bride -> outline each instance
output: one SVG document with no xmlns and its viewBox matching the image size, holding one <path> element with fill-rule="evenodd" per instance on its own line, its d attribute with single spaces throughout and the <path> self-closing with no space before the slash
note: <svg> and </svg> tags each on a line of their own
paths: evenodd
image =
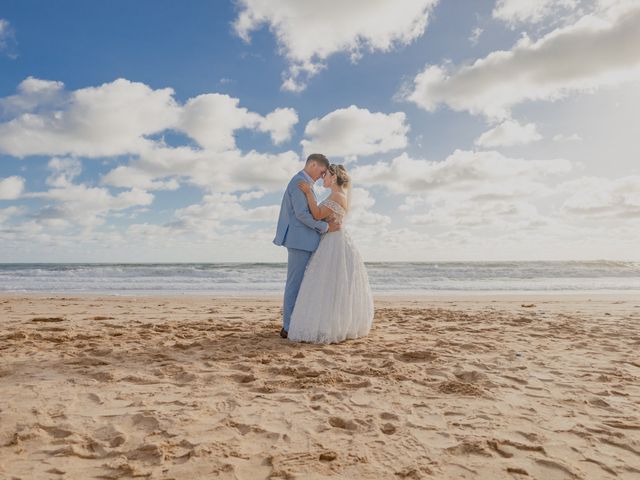
<svg viewBox="0 0 640 480">
<path fill-rule="evenodd" d="M 334 232 L 324 234 L 317 249 L 312 256 L 306 269 L 292 315 L 288 335 L 289 340 L 319 343 L 332 343 L 367 335 L 371 326 L 374 312 L 373 301 L 366 269 L 360 255 L 343 225 L 341 229 Z M 332 219 L 341 224 L 350 207 L 347 193 L 350 188 L 350 180 L 346 170 L 342 165 L 331 164 L 324 178 L 324 186 L 331 189 L 331 195 L 318 205 L 313 192 L 311 184 L 302 182 L 298 186 L 305 193 L 311 212 L 315 219 Z"/>
</svg>

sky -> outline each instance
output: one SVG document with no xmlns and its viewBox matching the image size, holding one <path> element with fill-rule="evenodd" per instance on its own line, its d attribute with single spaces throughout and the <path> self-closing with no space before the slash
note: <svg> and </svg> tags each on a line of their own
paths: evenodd
<svg viewBox="0 0 640 480">
<path fill-rule="evenodd" d="M 309 153 L 319 152 L 348 169 L 354 185 L 347 227 L 365 261 L 640 260 L 640 2 L 632 0 L 404 0 L 401 7 L 391 0 L 256 0 L 175 2 L 166 0 L 57 1 L 2 0 L 0 14 L 0 262 L 269 262 L 286 260 L 286 249 L 271 244 L 284 188 Z M 328 192 L 317 186 L 320 198 Z"/>
</svg>

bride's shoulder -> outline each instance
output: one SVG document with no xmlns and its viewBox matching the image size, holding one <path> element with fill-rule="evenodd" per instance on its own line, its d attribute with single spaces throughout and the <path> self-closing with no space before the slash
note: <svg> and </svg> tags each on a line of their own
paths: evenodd
<svg viewBox="0 0 640 480">
<path fill-rule="evenodd" d="M 347 206 L 347 197 L 344 193 L 338 192 L 332 192 L 330 196 L 328 198 L 333 201 L 339 204 L 341 207 L 346 208 Z"/>
</svg>

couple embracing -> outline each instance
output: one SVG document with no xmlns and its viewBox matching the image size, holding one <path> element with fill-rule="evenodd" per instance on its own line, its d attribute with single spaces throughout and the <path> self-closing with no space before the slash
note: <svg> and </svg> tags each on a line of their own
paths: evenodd
<svg viewBox="0 0 640 480">
<path fill-rule="evenodd" d="M 332 343 L 367 335 L 371 326 L 374 312 L 373 301 L 365 265 L 343 224 L 350 207 L 351 181 L 344 166 L 331 164 L 323 154 L 311 154 L 307 159 L 305 167 L 292 178 L 285 191 L 281 207 L 274 244 L 286 247 L 288 252 L 288 265 L 283 308 L 283 327 L 279 335 L 290 340 L 318 343 Z M 330 195 L 318 205 L 313 186 L 318 179 L 323 179 L 323 186 L 331 190 Z"/>
</svg>

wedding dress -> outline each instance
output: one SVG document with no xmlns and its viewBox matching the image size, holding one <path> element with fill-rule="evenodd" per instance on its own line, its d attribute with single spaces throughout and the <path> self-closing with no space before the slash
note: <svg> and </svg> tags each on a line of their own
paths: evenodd
<svg viewBox="0 0 640 480">
<path fill-rule="evenodd" d="M 348 232 L 343 224 L 340 230 L 324 234 L 317 249 L 309 260 L 292 314 L 288 335 L 289 340 L 319 343 L 334 343 L 367 335 L 372 325 L 374 310 L 372 295 L 365 265 Z M 320 203 L 332 211 L 335 221 L 342 223 L 346 212 L 341 205 L 329 198 Z"/>
</svg>

